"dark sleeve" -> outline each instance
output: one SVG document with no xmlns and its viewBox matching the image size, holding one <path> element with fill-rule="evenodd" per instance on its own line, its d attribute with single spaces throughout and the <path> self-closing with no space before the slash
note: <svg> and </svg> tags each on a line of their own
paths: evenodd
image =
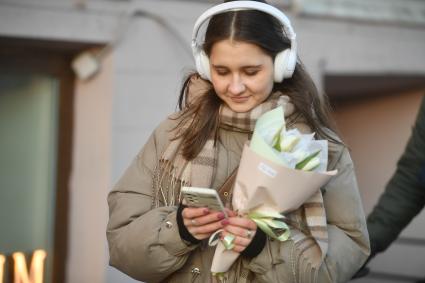
<svg viewBox="0 0 425 283">
<path fill-rule="evenodd" d="M 176 220 L 178 225 L 179 234 L 182 239 L 188 242 L 193 244 L 197 244 L 201 242 L 201 240 L 199 240 L 192 236 L 193 235 L 189 232 L 184 224 L 182 214 L 183 209 L 187 207 L 186 205 L 180 204 L 177 210 L 176 216 Z"/>
<path fill-rule="evenodd" d="M 241 253 L 241 255 L 247 258 L 253 258 L 257 256 L 264 248 L 266 243 L 267 237 L 265 233 L 260 229 L 258 228 L 256 232 L 254 237 L 251 242 Z"/>
<path fill-rule="evenodd" d="M 372 253 L 373 254 L 383 251 L 397 238 L 400 233 L 421 210 L 424 206 L 425 202 L 425 107 L 425 99 L 424 97 L 410 138 L 403 154 L 398 162 L 396 171 L 387 185 L 385 191 L 380 198 L 367 220 L 367 224 L 370 236 Z"/>
</svg>

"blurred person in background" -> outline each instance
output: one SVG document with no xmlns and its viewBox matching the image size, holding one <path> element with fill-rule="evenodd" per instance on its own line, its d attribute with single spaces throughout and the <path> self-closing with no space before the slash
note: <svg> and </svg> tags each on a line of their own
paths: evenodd
<svg viewBox="0 0 425 283">
<path fill-rule="evenodd" d="M 425 204 L 425 96 L 424 96 L 410 137 L 404 152 L 397 163 L 397 169 L 387 185 L 384 192 L 367 219 L 367 224 L 371 246 L 371 255 L 368 262 L 377 254 L 386 250 L 397 238 L 402 231 L 423 208 Z M 369 271 L 367 267 L 363 267 L 356 275 L 356 278 L 366 275 Z M 425 282 L 425 279 L 418 282 Z"/>
</svg>

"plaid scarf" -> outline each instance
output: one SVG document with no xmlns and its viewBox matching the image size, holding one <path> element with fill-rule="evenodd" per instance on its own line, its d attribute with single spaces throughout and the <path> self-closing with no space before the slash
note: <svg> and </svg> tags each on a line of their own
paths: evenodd
<svg viewBox="0 0 425 283">
<path fill-rule="evenodd" d="M 179 138 L 171 141 L 160 158 L 159 163 L 154 173 L 153 186 L 153 207 L 166 206 L 173 206 L 180 202 L 180 186 L 211 187 L 217 164 L 217 149 L 212 138 L 207 141 L 198 156 L 191 161 L 187 161 L 183 156 L 180 149 L 183 140 Z M 313 265 L 320 265 L 327 251 L 327 242 L 328 238 L 324 205 L 321 191 L 319 189 L 303 206 L 287 215 L 288 223 L 292 228 L 292 239 L 306 256 L 311 259 Z M 220 108 L 220 127 L 241 132 L 253 132 L 257 118 L 266 112 L 282 105 L 286 118 L 294 113 L 294 107 L 289 98 L 281 93 L 277 92 L 270 95 L 267 100 L 250 111 L 245 113 L 235 113 L 223 103 Z M 202 95 L 207 95 L 206 91 L 209 87 L 206 82 L 201 79 L 191 80 L 189 91 L 189 106 L 191 99 L 196 100 Z M 291 126 L 298 128 L 302 131 L 309 131 L 309 127 L 302 123 L 297 123 Z"/>
</svg>

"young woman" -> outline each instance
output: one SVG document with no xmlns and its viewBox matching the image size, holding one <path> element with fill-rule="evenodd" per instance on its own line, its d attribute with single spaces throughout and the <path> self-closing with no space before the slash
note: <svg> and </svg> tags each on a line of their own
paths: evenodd
<svg viewBox="0 0 425 283">
<path fill-rule="evenodd" d="M 295 34 L 285 16 L 272 7 L 260 1 L 231 1 L 212 8 L 205 36 L 205 40 L 199 51 L 194 44 L 194 51 L 198 72 L 190 75 L 185 81 L 180 96 L 180 110 L 161 123 L 109 195 L 110 217 L 107 230 L 110 253 L 110 264 L 136 279 L 147 282 L 212 282 L 210 267 L 215 248 L 206 244 L 209 237 L 219 229 L 224 229 L 223 235 L 230 234 L 235 236 L 233 250 L 241 254 L 225 275 L 225 282 L 347 282 L 369 255 L 369 245 L 364 216 L 351 160 L 347 149 L 332 130 L 326 97 L 319 94 L 310 77 L 296 58 Z M 228 219 L 221 213 L 202 208 L 187 207 L 180 204 L 179 192 L 182 185 L 219 189 L 238 166 L 244 143 L 249 139 L 258 116 L 278 106 L 284 106 L 288 128 L 298 127 L 302 132 L 315 132 L 317 138 L 329 140 L 329 170 L 338 169 L 338 173 L 322 190 L 323 199 L 315 209 L 325 209 L 327 223 L 326 227 L 313 227 L 306 221 L 306 211 L 310 208 L 304 206 L 287 215 L 295 238 L 282 242 L 268 238 L 253 221 L 230 210 Z M 327 248 L 322 250 L 312 230 L 323 231 L 320 241 L 324 242 Z M 194 35 L 199 27 L 196 23 Z"/>
</svg>

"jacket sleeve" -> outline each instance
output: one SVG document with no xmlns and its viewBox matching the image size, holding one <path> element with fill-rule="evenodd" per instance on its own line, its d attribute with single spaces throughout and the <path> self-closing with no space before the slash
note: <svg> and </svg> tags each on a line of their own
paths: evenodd
<svg viewBox="0 0 425 283">
<path fill-rule="evenodd" d="M 109 221 L 107 227 L 107 235 L 110 257 L 110 264 L 121 271 L 138 280 L 149 282 L 159 282 L 183 266 L 189 254 L 198 245 L 191 245 L 180 238 L 176 221 L 177 206 L 167 206 L 151 209 L 153 197 L 152 182 L 153 171 L 156 165 L 158 157 L 158 145 L 160 141 L 155 132 L 115 186 L 108 196 L 109 214 Z"/>
<path fill-rule="evenodd" d="M 355 176 L 352 162 L 347 149 L 344 148 L 337 162 L 338 175 L 332 178 L 330 182 L 325 186 L 324 201 L 328 225 L 328 238 L 329 244 L 326 257 L 319 267 L 312 267 L 308 257 L 308 249 L 315 249 L 317 246 L 311 246 L 306 250 L 301 250 L 292 240 L 284 242 L 268 239 L 265 247 L 261 253 L 249 263 L 249 269 L 266 282 L 298 282 L 302 283 L 313 282 L 347 282 L 366 260 L 370 250 L 365 218 Z"/>
<path fill-rule="evenodd" d="M 378 202 L 369 216 L 367 223 L 370 235 L 372 254 L 385 250 L 397 237 L 400 233 L 421 210 L 424 206 L 425 202 L 425 99 L 424 97 L 410 138 L 403 154 L 397 164 L 397 168 L 395 173 L 387 185 L 385 191 L 381 196 Z"/>
</svg>

